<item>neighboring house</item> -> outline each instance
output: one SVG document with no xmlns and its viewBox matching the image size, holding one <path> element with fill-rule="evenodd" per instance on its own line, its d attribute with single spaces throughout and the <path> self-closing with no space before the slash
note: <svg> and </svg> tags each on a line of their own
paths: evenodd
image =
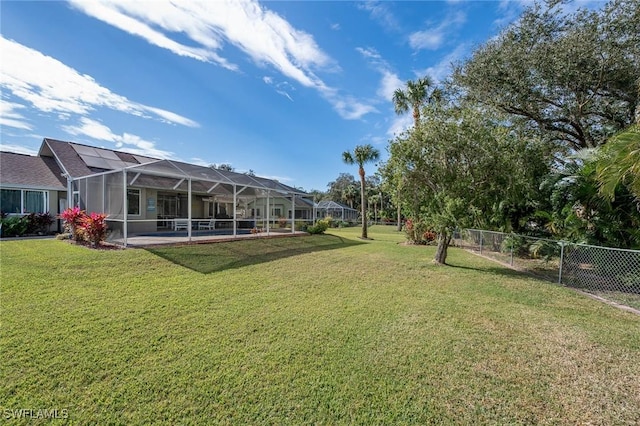
<svg viewBox="0 0 640 426">
<path fill-rule="evenodd" d="M 314 209 L 316 218 L 321 219 L 326 217 L 330 217 L 335 220 L 339 220 L 346 222 L 354 223 L 358 221 L 360 212 L 343 204 L 328 200 L 321 201 L 315 205 Z"/>
<path fill-rule="evenodd" d="M 0 209 L 4 215 L 25 215 L 31 213 L 49 213 L 55 217 L 62 209 L 66 208 L 67 194 L 66 178 L 63 177 L 60 169 L 54 159 L 49 157 L 39 157 L 8 152 L 0 152 Z M 60 224 L 57 220 L 50 229 L 60 231 Z"/>
<path fill-rule="evenodd" d="M 306 193 L 274 180 L 210 168 L 172 160 L 166 160 L 45 138 L 36 157 L 3 152 L 0 173 L 0 186 L 2 190 L 2 211 L 20 214 L 40 210 L 56 215 L 68 206 L 79 206 L 89 212 L 102 212 L 107 214 L 112 236 L 126 240 L 127 235 L 183 229 L 191 237 L 191 230 L 227 228 L 236 233 L 238 228 L 259 226 L 257 221 L 275 222 L 282 217 L 293 220 L 299 218 L 313 220 L 313 204 L 304 199 Z"/>
</svg>

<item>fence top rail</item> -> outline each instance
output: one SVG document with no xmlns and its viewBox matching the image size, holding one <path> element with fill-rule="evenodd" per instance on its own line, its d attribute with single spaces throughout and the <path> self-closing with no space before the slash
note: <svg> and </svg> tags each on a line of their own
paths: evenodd
<svg viewBox="0 0 640 426">
<path fill-rule="evenodd" d="M 564 246 L 578 246 L 592 248 L 634 253 L 640 254 L 640 250 L 618 248 L 612 247 L 600 246 L 592 245 L 581 243 L 570 242 L 565 240 L 556 240 L 545 238 L 529 236 L 520 234 L 499 232 L 500 231 L 492 231 L 476 229 L 468 228 L 465 230 L 470 231 L 486 233 L 499 234 L 507 236 L 517 236 L 539 240 L 558 243 Z"/>
<path fill-rule="evenodd" d="M 513 233 L 508 233 L 497 231 L 491 231 L 468 228 L 465 230 L 469 231 L 480 232 L 484 233 L 497 234 L 507 236 L 516 236 L 533 239 L 537 240 L 548 241 L 548 242 L 559 243 L 563 241 L 561 240 L 557 240 L 539 237 L 536 237 L 519 234 Z"/>
</svg>

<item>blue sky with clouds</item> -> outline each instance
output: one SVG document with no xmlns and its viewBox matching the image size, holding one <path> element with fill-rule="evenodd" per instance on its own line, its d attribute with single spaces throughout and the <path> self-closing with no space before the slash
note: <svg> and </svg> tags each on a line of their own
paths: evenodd
<svg viewBox="0 0 640 426">
<path fill-rule="evenodd" d="M 238 171 L 248 171 L 308 190 L 323 189 L 342 172 L 357 174 L 355 167 L 342 164 L 341 152 L 369 142 L 377 147 L 385 159 L 388 140 L 412 122 L 410 116 L 396 117 L 391 99 L 394 90 L 407 81 L 427 74 L 439 81 L 447 76 L 452 62 L 468 57 L 474 47 L 492 37 L 519 15 L 524 3 L 520 1 L 329 2 L 239 2 L 99 1 L 80 0 L 67 2 L 1 1 L 1 149 L 35 154 L 45 136 L 53 138 L 199 164 L 229 163 Z"/>
</svg>

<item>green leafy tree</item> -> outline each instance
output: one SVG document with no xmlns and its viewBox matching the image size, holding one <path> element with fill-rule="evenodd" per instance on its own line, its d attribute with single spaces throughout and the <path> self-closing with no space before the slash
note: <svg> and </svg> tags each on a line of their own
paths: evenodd
<svg viewBox="0 0 640 426">
<path fill-rule="evenodd" d="M 439 264 L 446 263 L 447 251 L 454 229 L 472 226 L 491 228 L 501 227 L 508 222 L 510 212 L 528 201 L 536 190 L 527 174 L 530 167 L 526 161 L 537 156 L 525 154 L 530 151 L 539 152 L 538 141 L 518 138 L 496 118 L 489 116 L 483 111 L 467 107 L 434 107 L 428 107 L 417 132 L 414 128 L 399 137 L 390 145 L 391 161 L 404 168 L 406 192 L 413 194 L 415 202 L 406 204 L 405 208 L 412 217 L 418 219 L 437 234 L 437 250 L 434 261 Z M 540 155 L 537 161 L 545 161 Z"/>
<path fill-rule="evenodd" d="M 345 201 L 352 209 L 354 206 L 354 202 L 358 194 L 358 191 L 355 185 L 349 185 L 344 188 L 342 192 L 342 200 Z"/>
<path fill-rule="evenodd" d="M 340 203 L 343 202 L 343 195 L 347 187 L 355 187 L 357 183 L 353 175 L 348 173 L 340 173 L 336 180 L 328 183 L 327 188 L 328 188 L 327 195 L 326 199 Z"/>
<path fill-rule="evenodd" d="M 342 155 L 343 161 L 348 164 L 357 164 L 360 178 L 361 188 L 361 202 L 362 234 L 361 236 L 364 240 L 368 238 L 367 230 L 366 199 L 366 182 L 364 164 L 375 161 L 379 159 L 380 155 L 379 151 L 370 144 L 356 146 L 353 152 L 347 151 L 343 152 Z"/>
<path fill-rule="evenodd" d="M 633 197 L 625 185 L 617 185 L 614 198 L 605 197 L 600 193 L 597 172 L 597 168 L 600 160 L 598 152 L 583 150 L 576 157 L 577 161 L 567 164 L 563 169 L 549 175 L 540 187 L 541 192 L 550 200 L 550 208 L 536 212 L 540 221 L 551 235 L 575 242 L 610 246 L 624 248 L 633 248 L 640 247 L 640 213 L 637 209 L 629 207 Z"/>
<path fill-rule="evenodd" d="M 231 164 L 225 163 L 222 163 L 218 164 L 212 164 L 209 166 L 210 168 L 220 170 L 233 172 L 235 170 L 234 169 Z"/>
<path fill-rule="evenodd" d="M 454 79 L 470 99 L 486 106 L 494 107 L 510 115 L 514 121 L 518 117 L 544 137 L 559 141 L 567 149 L 574 152 L 584 148 L 592 148 L 603 144 L 611 135 L 633 124 L 634 110 L 638 104 L 637 79 L 640 74 L 640 3 L 636 0 L 613 0 L 599 10 L 580 9 L 572 14 L 562 13 L 562 2 L 550 2 L 545 5 L 536 4 L 527 9 L 516 22 L 504 30 L 499 36 L 478 48 L 470 59 L 456 68 Z"/>
</svg>

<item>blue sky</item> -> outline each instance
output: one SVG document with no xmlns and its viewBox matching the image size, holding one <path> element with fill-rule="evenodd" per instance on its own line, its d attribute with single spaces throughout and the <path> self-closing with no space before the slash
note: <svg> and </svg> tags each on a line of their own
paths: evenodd
<svg viewBox="0 0 640 426">
<path fill-rule="evenodd" d="M 395 115 L 391 95 L 408 80 L 427 75 L 442 81 L 450 71 L 450 64 L 466 57 L 477 47 L 519 16 L 525 1 L 324 2 L 175 2 L 93 1 L 81 0 L 68 2 L 1 1 L 1 149 L 35 154 L 44 136 L 158 157 L 176 159 L 203 165 L 229 163 L 239 172 L 251 171 L 306 190 L 323 189 L 342 172 L 357 174 L 356 168 L 342 163 L 341 152 L 369 142 L 378 148 L 385 160 L 388 141 L 412 122 L 410 116 Z"/>
</svg>

